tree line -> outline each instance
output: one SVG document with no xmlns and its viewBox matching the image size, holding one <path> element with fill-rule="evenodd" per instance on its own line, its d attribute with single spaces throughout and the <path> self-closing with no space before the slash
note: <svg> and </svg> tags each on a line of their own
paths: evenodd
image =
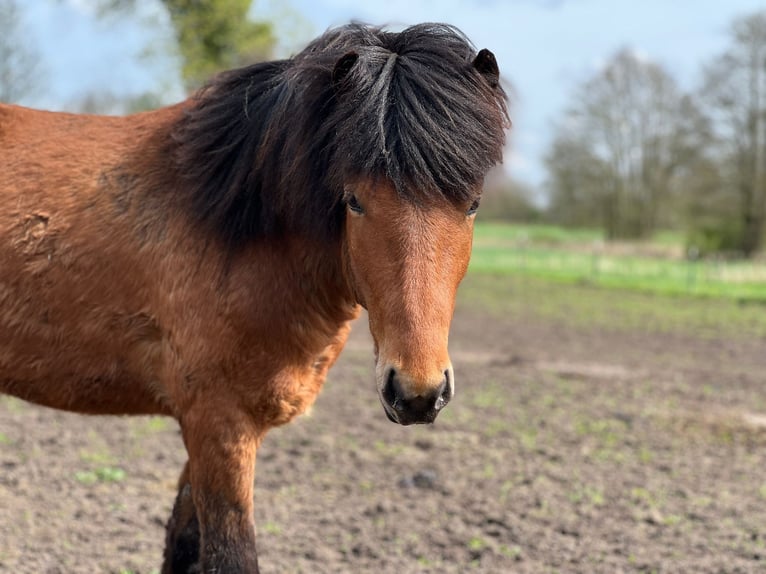
<svg viewBox="0 0 766 574">
<path fill-rule="evenodd" d="M 688 245 L 702 252 L 725 252 L 751 256 L 763 246 L 766 217 L 766 10 L 739 18 L 731 24 L 727 49 L 703 66 L 701 86 L 693 93 L 684 93 L 666 68 L 625 48 L 613 55 L 601 70 L 576 88 L 571 105 L 556 122 L 553 141 L 545 159 L 550 202 L 544 215 L 552 221 L 571 226 L 599 226 L 607 239 L 642 239 L 661 229 L 685 230 Z"/>
</svg>

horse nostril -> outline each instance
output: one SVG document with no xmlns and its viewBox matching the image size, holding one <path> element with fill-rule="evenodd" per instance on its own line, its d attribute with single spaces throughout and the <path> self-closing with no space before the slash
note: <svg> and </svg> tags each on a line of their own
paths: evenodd
<svg viewBox="0 0 766 574">
<path fill-rule="evenodd" d="M 451 376 L 449 370 L 444 370 L 444 380 L 437 390 L 436 399 L 434 405 L 434 409 L 437 411 L 441 410 L 452 398 L 452 385 Z"/>
<path fill-rule="evenodd" d="M 400 410 L 403 408 L 402 401 L 402 395 L 401 388 L 398 382 L 396 370 L 392 367 L 389 371 L 386 380 L 382 393 L 383 398 L 389 406 L 396 410 Z"/>
</svg>

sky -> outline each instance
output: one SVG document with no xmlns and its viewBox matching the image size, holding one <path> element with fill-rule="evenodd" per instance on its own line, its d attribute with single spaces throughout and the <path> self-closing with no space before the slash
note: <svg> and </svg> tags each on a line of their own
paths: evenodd
<svg viewBox="0 0 766 574">
<path fill-rule="evenodd" d="M 513 86 L 511 113 L 514 123 L 504 164 L 513 177 L 541 190 L 545 180 L 543 158 L 551 142 L 554 122 L 563 113 L 576 86 L 596 74 L 616 51 L 626 46 L 644 58 L 663 64 L 685 90 L 697 89 L 703 64 L 726 49 L 732 19 L 766 8 L 765 0 L 387 0 L 366 2 L 357 0 L 255 0 L 253 14 L 277 21 L 283 55 L 287 55 L 327 28 L 354 19 L 395 28 L 426 21 L 451 23 L 462 29 L 479 49 L 488 48 L 496 54 L 502 77 Z M 97 18 L 91 0 L 27 0 L 23 5 L 25 37 L 40 48 L 49 89 L 24 103 L 51 109 L 67 109 L 91 90 L 106 90 L 118 95 L 158 89 L 168 103 L 183 97 L 173 59 L 160 55 L 169 41 L 165 16 L 150 2 L 145 2 L 140 12 L 128 18 Z M 145 54 L 149 45 L 156 47 L 154 56 Z"/>
</svg>

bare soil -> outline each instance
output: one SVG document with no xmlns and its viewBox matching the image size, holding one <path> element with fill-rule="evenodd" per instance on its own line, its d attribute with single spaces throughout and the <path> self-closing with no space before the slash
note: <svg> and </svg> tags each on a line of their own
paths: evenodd
<svg viewBox="0 0 766 574">
<path fill-rule="evenodd" d="M 259 553 L 262 573 L 499 573 L 588 572 L 748 573 L 766 571 L 766 341 L 616 329 L 573 327 L 532 316 L 497 316 L 463 307 L 457 311 L 451 341 L 458 395 L 433 426 L 400 428 L 387 420 L 374 392 L 371 345 L 365 324 L 360 323 L 311 414 L 269 434 L 258 456 L 256 499 Z M 153 418 L 86 417 L 53 411 L 5 398 L 0 400 L 0 571 L 19 573 L 152 573 L 160 568 L 165 523 L 173 501 L 175 482 L 185 458 L 176 422 Z"/>
</svg>

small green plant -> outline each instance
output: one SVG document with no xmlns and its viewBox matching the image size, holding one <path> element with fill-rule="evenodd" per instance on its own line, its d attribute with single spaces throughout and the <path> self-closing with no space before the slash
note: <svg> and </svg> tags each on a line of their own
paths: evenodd
<svg viewBox="0 0 766 574">
<path fill-rule="evenodd" d="M 602 506 L 605 502 L 605 497 L 602 491 L 598 489 L 593 488 L 589 488 L 586 492 L 591 503 L 596 506 Z"/>
<path fill-rule="evenodd" d="M 75 476 L 76 480 L 81 483 L 86 485 L 90 485 L 94 484 L 99 481 L 94 471 L 76 471 Z"/>
<path fill-rule="evenodd" d="M 134 429 L 134 435 L 136 438 L 140 438 L 168 430 L 171 425 L 171 419 L 160 416 L 151 416 L 137 423 L 136 427 Z"/>
<path fill-rule="evenodd" d="M 664 517 L 663 522 L 666 526 L 673 526 L 678 524 L 683 521 L 683 517 L 678 515 L 669 515 Z"/>
<path fill-rule="evenodd" d="M 79 471 L 74 474 L 77 481 L 83 484 L 90 485 L 100 482 L 120 482 L 125 479 L 126 474 L 124 470 L 118 467 L 105 466 L 95 470 Z"/>
<path fill-rule="evenodd" d="M 589 486 L 585 486 L 576 490 L 568 494 L 569 499 L 573 504 L 589 503 L 595 506 L 602 506 L 605 502 L 605 497 L 602 491 L 597 488 Z"/>
<path fill-rule="evenodd" d="M 124 470 L 118 467 L 103 467 L 96 470 L 96 475 L 100 481 L 105 482 L 119 482 L 125 479 L 126 474 Z"/>
<path fill-rule="evenodd" d="M 482 538 L 478 537 L 474 537 L 469 540 L 468 544 L 468 548 L 472 551 L 477 552 L 483 550 L 486 546 L 486 542 Z"/>
<path fill-rule="evenodd" d="M 500 488 L 500 500 L 504 502 L 508 499 L 515 486 L 514 482 L 510 480 L 505 480 L 502 484 Z"/>
<path fill-rule="evenodd" d="M 697 497 L 692 497 L 691 503 L 695 506 L 702 508 L 706 508 L 710 506 L 714 502 L 713 498 L 705 496 L 701 496 Z M 762 493 L 762 497 L 766 498 L 766 491 Z"/>
<path fill-rule="evenodd" d="M 651 492 L 647 489 L 642 487 L 636 487 L 631 489 L 631 499 L 638 504 L 644 504 L 651 508 L 658 507 L 659 503 L 658 498 Z"/>
<path fill-rule="evenodd" d="M 537 430 L 533 428 L 527 428 L 521 430 L 518 435 L 522 448 L 527 451 L 531 451 L 537 449 Z"/>
<path fill-rule="evenodd" d="M 520 547 L 516 546 L 500 545 L 499 550 L 500 554 L 504 556 L 517 560 L 522 556 L 522 551 Z"/>
<path fill-rule="evenodd" d="M 397 456 L 401 454 L 404 450 L 404 446 L 400 444 L 390 444 L 382 440 L 378 440 L 374 442 L 374 447 L 376 451 L 385 456 Z"/>
<path fill-rule="evenodd" d="M 645 464 L 651 463 L 654 458 L 653 454 L 647 447 L 643 446 L 639 450 L 638 457 L 639 461 Z"/>
<path fill-rule="evenodd" d="M 105 448 L 98 451 L 89 451 L 81 450 L 79 454 L 80 458 L 82 461 L 96 465 L 112 465 L 115 463 L 115 459 Z"/>
</svg>

